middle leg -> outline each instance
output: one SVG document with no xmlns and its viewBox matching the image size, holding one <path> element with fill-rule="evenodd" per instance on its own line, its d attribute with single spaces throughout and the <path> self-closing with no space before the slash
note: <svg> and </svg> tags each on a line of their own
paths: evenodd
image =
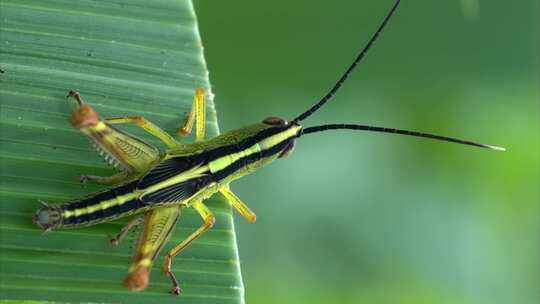
<svg viewBox="0 0 540 304">
<path fill-rule="evenodd" d="M 173 285 L 171 292 L 174 294 L 179 295 L 181 291 L 178 281 L 174 275 L 171 271 L 171 267 L 173 258 L 188 246 L 196 239 L 210 229 L 214 225 L 215 221 L 215 217 L 209 209 L 200 201 L 192 204 L 192 207 L 197 211 L 204 221 L 203 225 L 201 226 L 194 232 L 179 244 L 172 249 L 167 253 L 163 267 L 164 273 L 170 278 Z"/>
<path fill-rule="evenodd" d="M 256 219 L 256 214 L 246 205 L 232 192 L 228 186 L 226 186 L 219 189 L 219 192 L 223 194 L 227 200 L 245 219 L 250 222 L 254 222 Z"/>
</svg>

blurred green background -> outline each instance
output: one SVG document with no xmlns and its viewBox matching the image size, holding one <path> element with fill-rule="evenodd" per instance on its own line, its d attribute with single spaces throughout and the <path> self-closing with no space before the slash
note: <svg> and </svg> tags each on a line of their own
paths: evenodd
<svg viewBox="0 0 540 304">
<path fill-rule="evenodd" d="M 386 31 L 358 70 L 330 104 L 307 121 L 303 125 L 342 122 L 368 124 L 425 131 L 505 146 L 509 151 L 504 153 L 418 139 L 386 135 L 335 131 L 302 138 L 291 156 L 233 184 L 233 189 L 258 215 L 257 223 L 249 224 L 237 216 L 237 230 L 247 303 L 539 303 L 539 186 L 538 25 L 538 2 L 529 0 L 515 2 L 499 1 L 454 0 L 450 1 L 404 1 Z M 274 115 L 292 118 L 320 98 L 339 76 L 381 21 L 393 1 L 211 1 L 195 0 L 196 7 L 222 130 L 229 130 Z"/>
</svg>

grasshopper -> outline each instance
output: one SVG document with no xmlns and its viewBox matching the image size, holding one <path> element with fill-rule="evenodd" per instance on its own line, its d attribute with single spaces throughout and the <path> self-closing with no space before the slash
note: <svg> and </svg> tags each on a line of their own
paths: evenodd
<svg viewBox="0 0 540 304">
<path fill-rule="evenodd" d="M 180 294 L 181 290 L 178 281 L 170 269 L 174 257 L 213 226 L 215 218 L 203 201 L 218 192 L 224 195 L 228 202 L 245 218 L 252 223 L 257 217 L 229 188 L 230 183 L 280 158 L 284 158 L 292 152 L 298 139 L 307 134 L 340 129 L 389 133 L 420 137 L 490 149 L 505 151 L 503 148 L 450 137 L 399 129 L 353 124 L 328 124 L 303 128 L 300 123 L 324 106 L 332 98 L 355 68 L 360 63 L 394 14 L 401 0 L 397 0 L 368 42 L 334 85 L 318 102 L 290 121 L 277 117 L 269 117 L 258 123 L 224 133 L 211 139 L 205 139 L 205 91 L 201 88 L 196 90 L 192 108 L 188 115 L 184 126 L 178 131 L 182 134 L 189 134 L 195 124 L 196 142 L 188 144 L 182 144 L 160 128 L 141 117 L 122 117 L 103 119 L 74 91 L 67 95 L 76 99 L 79 105 L 71 117 L 71 123 L 88 137 L 109 162 L 120 167 L 121 171 L 109 177 L 83 176 L 80 180 L 116 185 L 108 189 L 61 204 L 44 204 L 33 216 L 34 223 L 46 231 L 62 228 L 72 228 L 92 225 L 135 214 L 141 214 L 129 221 L 110 242 L 117 244 L 133 226 L 144 223 L 144 229 L 139 239 L 136 251 L 124 283 L 130 290 L 143 290 L 149 284 L 149 272 L 153 262 L 173 230 L 183 208 L 193 207 L 202 218 L 204 224 L 167 253 L 163 269 L 172 282 L 172 294 Z M 117 129 L 113 124 L 132 123 L 163 141 L 168 149 L 161 151 L 134 136 Z"/>
</svg>

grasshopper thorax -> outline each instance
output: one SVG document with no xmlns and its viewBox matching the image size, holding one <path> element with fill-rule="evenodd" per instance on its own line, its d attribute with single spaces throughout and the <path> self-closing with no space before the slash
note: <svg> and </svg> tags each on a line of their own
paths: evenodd
<svg viewBox="0 0 540 304">
<path fill-rule="evenodd" d="M 295 122 L 290 123 L 285 119 L 278 117 L 271 116 L 264 119 L 262 123 L 266 124 L 285 129 L 287 129 L 291 126 L 297 126 L 299 125 Z M 294 137 L 289 140 L 289 142 L 286 147 L 282 150 L 278 157 L 281 158 L 288 156 L 294 149 L 296 142 L 296 137 Z"/>
</svg>

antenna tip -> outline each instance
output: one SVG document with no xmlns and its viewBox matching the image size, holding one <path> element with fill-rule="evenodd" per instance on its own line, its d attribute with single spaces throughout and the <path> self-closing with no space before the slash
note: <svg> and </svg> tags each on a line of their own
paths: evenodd
<svg viewBox="0 0 540 304">
<path fill-rule="evenodd" d="M 506 151 L 506 148 L 502 147 L 487 145 L 488 148 L 494 150 L 501 151 L 505 152 L 503 151 Z"/>
</svg>

